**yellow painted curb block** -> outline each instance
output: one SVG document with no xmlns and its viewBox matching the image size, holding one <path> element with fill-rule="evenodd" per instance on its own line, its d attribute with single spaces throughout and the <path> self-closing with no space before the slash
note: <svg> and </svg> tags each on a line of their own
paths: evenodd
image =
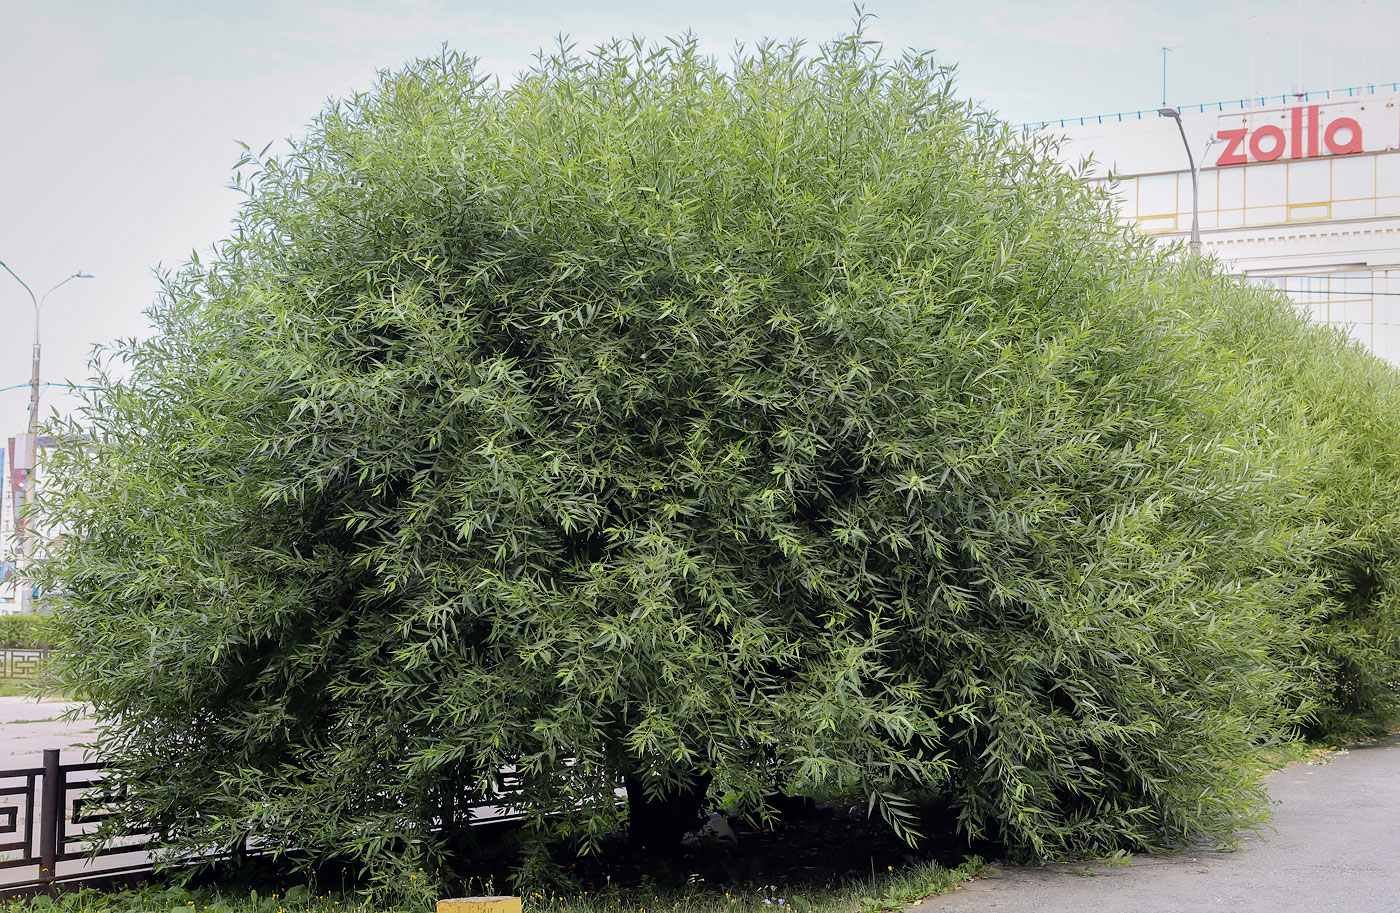
<svg viewBox="0 0 1400 913">
<path fill-rule="evenodd" d="M 484 896 L 438 900 L 435 913 L 522 913 L 522 899 L 516 896 Z"/>
</svg>

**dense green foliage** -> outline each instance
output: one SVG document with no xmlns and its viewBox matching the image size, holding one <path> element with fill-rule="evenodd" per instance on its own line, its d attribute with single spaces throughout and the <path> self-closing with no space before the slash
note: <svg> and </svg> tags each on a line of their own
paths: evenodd
<svg viewBox="0 0 1400 913">
<path fill-rule="evenodd" d="M 527 835 L 563 836 L 585 850 L 618 825 L 617 782 L 658 800 L 716 787 L 759 809 L 776 793 L 861 794 L 898 827 L 910 798 L 941 797 L 962 828 L 1039 858 L 1220 839 L 1262 816 L 1262 793 L 1247 763 L 1259 746 L 1305 717 L 1334 732 L 1393 712 L 1394 501 L 1395 373 L 1289 313 L 1285 303 L 1118 229 L 1106 202 L 1031 140 L 952 96 L 950 73 L 923 54 L 885 61 L 857 35 L 816 52 L 766 44 L 722 69 L 685 42 L 659 49 L 617 44 L 584 58 L 561 53 L 502 91 L 453 53 L 417 64 L 325 112 L 291 154 L 258 164 L 235 238 L 170 279 L 151 340 L 123 347 L 124 374 L 104 379 L 83 422 L 97 437 L 54 458 L 50 520 L 73 533 L 45 568 L 67 654 L 60 675 L 107 720 L 102 752 L 128 787 L 128 812 L 190 850 L 253 838 L 362 860 L 385 877 L 452 849 L 468 804 L 490 796 L 504 767 L 518 775 Z"/>
<path fill-rule="evenodd" d="M 0 649 L 21 649 L 26 648 L 47 649 L 49 644 L 47 630 L 42 616 L 31 614 L 9 613 L 0 615 Z"/>
<path fill-rule="evenodd" d="M 1310 546 L 1305 553 L 1317 592 L 1304 621 L 1304 658 L 1294 668 L 1303 675 L 1304 733 L 1328 741 L 1380 736 L 1400 720 L 1400 500 L 1400 372 L 1366 353 L 1360 345 L 1339 333 L 1308 324 L 1298 315 L 1257 296 L 1230 296 L 1219 277 L 1207 300 L 1225 302 L 1211 336 L 1217 345 L 1220 370 L 1238 370 L 1232 406 L 1239 414 L 1234 416 L 1274 448 L 1275 472 L 1288 478 L 1292 491 L 1272 503 L 1281 523 L 1314 528 Z"/>
</svg>

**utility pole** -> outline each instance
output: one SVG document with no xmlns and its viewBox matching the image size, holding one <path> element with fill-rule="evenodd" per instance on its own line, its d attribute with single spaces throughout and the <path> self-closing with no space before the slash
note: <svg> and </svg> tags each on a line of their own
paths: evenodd
<svg viewBox="0 0 1400 913">
<path fill-rule="evenodd" d="M 90 275 L 79 271 L 67 277 L 36 299 L 30 287 L 4 262 L 0 260 L 0 265 L 23 287 L 30 297 L 34 312 L 34 328 L 29 413 L 26 431 L 16 442 L 15 470 L 22 474 L 22 500 L 16 507 L 16 531 L 20 541 L 20 561 L 19 608 L 22 613 L 32 612 L 31 585 L 24 579 L 23 572 L 28 569 L 34 551 L 35 537 L 27 515 L 35 499 L 35 480 L 38 449 L 38 411 L 40 391 L 40 318 L 42 306 L 48 295 L 73 279 L 94 278 Z"/>
</svg>

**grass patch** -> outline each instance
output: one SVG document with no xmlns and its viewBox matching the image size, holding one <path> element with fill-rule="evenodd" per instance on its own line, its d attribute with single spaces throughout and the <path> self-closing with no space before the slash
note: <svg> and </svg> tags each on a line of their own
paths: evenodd
<svg viewBox="0 0 1400 913">
<path fill-rule="evenodd" d="M 0 696 L 33 696 L 37 685 L 32 678 L 21 678 L 19 679 L 8 679 L 0 680 Z"/>
<path fill-rule="evenodd" d="M 987 871 L 981 860 L 974 857 L 951 869 L 927 860 L 875 872 L 873 876 L 827 888 L 805 887 L 790 891 L 778 885 L 728 890 L 698 880 L 678 889 L 645 884 L 625 890 L 614 886 L 571 894 L 528 893 L 523 897 L 525 913 L 741 913 L 777 913 L 778 909 L 804 913 L 876 913 L 899 910 L 923 898 L 947 892 Z M 85 889 L 6 900 L 0 913 L 298 913 L 423 913 L 427 905 L 372 906 L 362 894 L 320 891 L 315 885 L 299 884 L 276 891 L 228 891 L 215 888 L 189 889 L 159 885 L 116 891 Z M 478 885 L 483 892 L 496 892 L 494 882 Z"/>
<path fill-rule="evenodd" d="M 44 681 L 35 675 L 21 678 L 0 680 L 0 697 L 16 696 L 33 697 L 47 701 L 57 701 L 68 700 L 66 695 L 46 685 Z"/>
<path fill-rule="evenodd" d="M 927 859 L 902 867 L 888 866 L 886 871 L 845 884 L 822 887 L 804 886 L 788 889 L 775 885 L 721 891 L 697 881 L 688 891 L 642 885 L 633 891 L 547 895 L 537 892 L 525 897 L 525 909 L 531 913 L 645 913 L 665 910 L 680 913 L 737 913 L 741 911 L 764 911 L 770 913 L 785 908 L 801 913 L 873 913 L 901 909 L 921 899 L 947 892 L 986 871 L 982 860 L 974 858 L 950 869 Z"/>
<path fill-rule="evenodd" d="M 1374 738 L 1316 741 L 1297 740 L 1276 745 L 1261 754 L 1257 761 L 1258 770 L 1262 773 L 1268 773 L 1298 763 L 1314 766 L 1325 765 L 1349 753 L 1350 748 L 1374 743 Z M 1400 729 L 1394 729 L 1389 735 L 1400 735 Z"/>
<path fill-rule="evenodd" d="M 1326 750 L 1302 740 L 1293 740 L 1272 745 L 1259 754 L 1255 762 L 1255 766 L 1260 774 L 1271 772 L 1304 760 L 1317 752 Z"/>
</svg>

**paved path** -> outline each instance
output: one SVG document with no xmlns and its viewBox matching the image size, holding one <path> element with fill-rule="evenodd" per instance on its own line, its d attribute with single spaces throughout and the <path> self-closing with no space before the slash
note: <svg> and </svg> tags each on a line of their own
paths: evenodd
<svg viewBox="0 0 1400 913">
<path fill-rule="evenodd" d="M 919 913 L 1197 913 L 1201 911 L 1231 911 L 1235 913 L 1397 913 L 1400 909 L 1400 737 L 1334 755 L 1328 764 L 1297 764 L 1270 774 L 1267 780 L 1275 806 L 1274 829 L 1246 839 L 1240 852 L 1200 853 L 1173 858 L 1137 857 L 1131 866 L 1118 866 L 1088 877 L 1061 869 L 1010 869 L 911 908 Z"/>
<path fill-rule="evenodd" d="M 61 749 L 61 763 L 71 764 L 86 760 L 77 745 L 95 737 L 91 721 L 80 717 L 71 721 L 61 719 L 66 710 L 83 708 L 79 703 L 56 701 L 38 701 L 31 697 L 0 696 L 0 771 L 40 767 L 44 749 Z M 148 858 L 144 852 L 106 855 L 95 861 L 80 859 L 60 861 L 56 869 L 61 879 L 84 873 L 108 872 L 147 864 Z M 10 834 L 23 833 L 25 805 L 21 793 L 0 797 L 0 827 L 11 827 Z M 0 892 L 6 886 L 23 884 L 38 877 L 38 865 L 34 864 L 0 869 Z M 0 778 L 0 788 L 27 788 L 26 777 Z M 0 852 L 0 858 L 13 859 L 19 856 L 16 850 Z M 0 844 L 13 841 L 0 830 Z M 6 809 L 15 814 L 15 818 L 6 823 Z M 75 794 L 69 793 L 66 799 L 71 802 Z"/>
<path fill-rule="evenodd" d="M 40 766 L 44 749 L 57 748 L 63 750 L 62 759 L 63 763 L 76 763 L 82 760 L 82 751 L 75 746 L 91 739 L 94 734 L 87 720 L 65 721 L 60 718 L 64 712 L 82 705 L 63 701 L 37 701 L 32 697 L 0 696 L 0 770 Z"/>
</svg>

